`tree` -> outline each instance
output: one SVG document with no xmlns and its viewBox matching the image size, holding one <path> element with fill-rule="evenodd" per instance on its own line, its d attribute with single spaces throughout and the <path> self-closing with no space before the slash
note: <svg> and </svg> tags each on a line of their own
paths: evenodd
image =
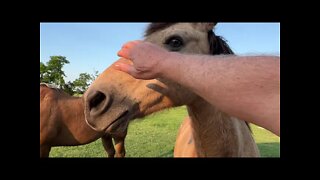
<svg viewBox="0 0 320 180">
<path fill-rule="evenodd" d="M 46 65 L 44 63 L 40 62 L 40 82 L 44 82 L 44 78 L 43 80 L 44 77 L 43 77 L 47 70 L 46 69 Z"/>
<path fill-rule="evenodd" d="M 44 65 L 41 61 L 40 66 L 40 81 L 43 82 L 48 83 L 52 83 L 58 86 L 63 89 L 64 86 L 65 88 L 65 82 L 63 77 L 66 77 L 64 72 L 62 69 L 65 64 L 69 64 L 69 61 L 63 56 L 50 56 L 50 60 L 48 61 L 46 65 Z"/>
<path fill-rule="evenodd" d="M 73 85 L 74 89 L 73 89 L 76 93 L 81 94 L 82 94 L 87 90 L 89 86 L 96 78 L 99 74 L 98 75 L 98 71 L 94 71 L 94 74 L 82 73 L 81 73 L 77 79 L 73 81 Z"/>
<path fill-rule="evenodd" d="M 91 75 L 92 81 L 93 81 L 99 76 L 99 72 L 95 70 L 94 72 L 95 73 Z"/>
<path fill-rule="evenodd" d="M 95 80 L 98 75 L 98 71 L 94 71 L 94 73 L 92 74 L 85 73 L 81 73 L 77 79 L 72 82 L 65 83 L 64 77 L 66 77 L 64 72 L 62 69 L 64 65 L 69 63 L 69 61 L 63 56 L 50 56 L 50 60 L 45 64 L 42 62 L 40 62 L 40 82 L 48 83 L 57 85 L 61 89 L 62 89 L 66 92 L 71 95 L 74 95 L 75 93 L 82 94 L 84 93 L 91 83 Z"/>
<path fill-rule="evenodd" d="M 68 93 L 70 95 L 74 95 L 75 92 L 73 91 L 74 87 L 74 84 L 72 82 L 68 81 L 64 86 L 63 88 L 64 92 Z"/>
<path fill-rule="evenodd" d="M 87 73 L 81 73 L 77 79 L 73 81 L 74 89 L 75 92 L 79 94 L 83 94 L 89 86 L 94 79 L 91 77 L 93 76 Z"/>
</svg>

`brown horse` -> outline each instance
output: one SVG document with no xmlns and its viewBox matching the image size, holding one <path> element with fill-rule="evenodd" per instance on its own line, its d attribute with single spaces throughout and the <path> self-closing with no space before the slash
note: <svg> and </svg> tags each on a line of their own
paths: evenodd
<svg viewBox="0 0 320 180">
<path fill-rule="evenodd" d="M 259 152 L 250 130 L 246 122 L 230 116 L 219 110 L 202 98 L 181 85 L 166 79 L 140 80 L 136 79 L 125 73 L 113 69 L 114 63 L 102 73 L 91 85 L 84 95 L 85 111 L 86 120 L 90 126 L 98 131 L 112 131 L 116 130 L 121 131 L 125 128 L 130 120 L 139 117 L 143 117 L 157 111 L 176 106 L 187 105 L 188 112 L 192 122 L 194 140 L 196 149 L 196 153 L 198 157 L 255 157 L 259 156 Z M 181 53 L 198 54 L 210 54 L 214 55 L 223 54 L 234 54 L 226 42 L 220 37 L 215 35 L 213 29 L 216 23 L 153 23 L 146 29 L 145 40 L 163 47 L 171 51 L 177 51 Z M 124 63 L 132 63 L 128 60 L 122 58 L 118 60 Z"/>
<path fill-rule="evenodd" d="M 101 137 L 102 139 L 103 145 L 109 157 L 124 157 L 125 155 L 124 141 L 127 133 L 127 128 L 122 132 L 112 134 L 106 133 L 96 132 L 86 124 L 84 113 L 84 109 L 83 98 L 71 96 L 59 89 L 55 88 L 51 85 L 41 83 L 40 86 L 40 157 L 48 157 L 52 146 L 73 146 L 86 144 L 94 141 Z M 113 145 L 112 138 L 115 140 L 115 149 Z"/>
</svg>

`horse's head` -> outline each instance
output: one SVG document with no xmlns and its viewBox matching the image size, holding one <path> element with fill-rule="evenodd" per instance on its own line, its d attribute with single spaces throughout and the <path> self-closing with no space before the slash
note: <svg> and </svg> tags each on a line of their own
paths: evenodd
<svg viewBox="0 0 320 180">
<path fill-rule="evenodd" d="M 98 131 L 123 131 L 128 124 L 129 120 L 139 117 L 170 107 L 190 104 L 199 97 L 179 84 L 164 79 L 142 80 L 138 80 L 123 72 L 114 69 L 114 65 L 111 65 L 95 80 L 84 95 L 85 107 L 85 114 L 87 123 L 93 128 Z M 232 52 L 226 43 L 219 37 L 213 33 L 213 29 L 216 23 L 153 23 L 146 29 L 145 40 L 163 47 L 171 51 L 175 51 L 183 53 L 196 54 L 232 54 Z M 127 60 L 122 58 L 117 60 L 126 63 L 131 63 Z"/>
</svg>

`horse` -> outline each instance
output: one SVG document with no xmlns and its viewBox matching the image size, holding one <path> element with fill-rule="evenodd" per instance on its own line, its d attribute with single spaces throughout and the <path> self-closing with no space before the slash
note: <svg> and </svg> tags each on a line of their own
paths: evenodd
<svg viewBox="0 0 320 180">
<path fill-rule="evenodd" d="M 180 126 L 176 140 L 174 148 L 174 157 L 198 157 L 197 154 L 196 148 L 193 135 L 192 120 L 191 121 L 190 117 L 186 117 Z"/>
<path fill-rule="evenodd" d="M 84 95 L 85 118 L 89 126 L 98 131 L 122 131 L 132 119 L 143 117 L 155 112 L 168 108 L 186 105 L 192 123 L 193 135 L 197 157 L 259 157 L 260 154 L 251 132 L 249 125 L 244 121 L 231 116 L 221 111 L 196 94 L 179 84 L 163 78 L 148 80 L 144 80 L 136 79 L 129 75 L 114 68 L 116 62 L 131 63 L 128 59 L 121 58 L 101 73 L 91 85 Z M 219 55 L 222 54 L 235 55 L 223 37 L 215 35 L 214 30 L 216 23 L 151 23 L 145 31 L 144 40 L 158 45 L 170 51 L 174 51 L 182 53 L 191 54 Z"/>
<path fill-rule="evenodd" d="M 85 120 L 83 98 L 71 96 L 63 91 L 50 84 L 40 83 L 40 157 L 48 157 L 52 146 L 74 146 L 87 144 L 101 138 L 103 143 L 103 147 L 107 153 L 109 158 L 118 157 L 125 157 L 125 152 L 124 142 L 127 134 L 127 128 L 123 132 L 107 133 L 97 132 L 88 126 Z M 112 138 L 115 140 L 115 148 L 113 145 Z"/>
</svg>

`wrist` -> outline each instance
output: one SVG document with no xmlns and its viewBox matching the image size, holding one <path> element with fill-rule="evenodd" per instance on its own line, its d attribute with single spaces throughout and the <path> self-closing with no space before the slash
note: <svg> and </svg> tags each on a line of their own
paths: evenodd
<svg viewBox="0 0 320 180">
<path fill-rule="evenodd" d="M 168 52 L 161 61 L 158 67 L 159 71 L 159 75 L 157 75 L 161 78 L 167 78 L 163 76 L 166 76 L 176 70 L 176 69 L 178 65 L 176 62 L 180 59 L 181 54 L 176 52 Z"/>
</svg>

